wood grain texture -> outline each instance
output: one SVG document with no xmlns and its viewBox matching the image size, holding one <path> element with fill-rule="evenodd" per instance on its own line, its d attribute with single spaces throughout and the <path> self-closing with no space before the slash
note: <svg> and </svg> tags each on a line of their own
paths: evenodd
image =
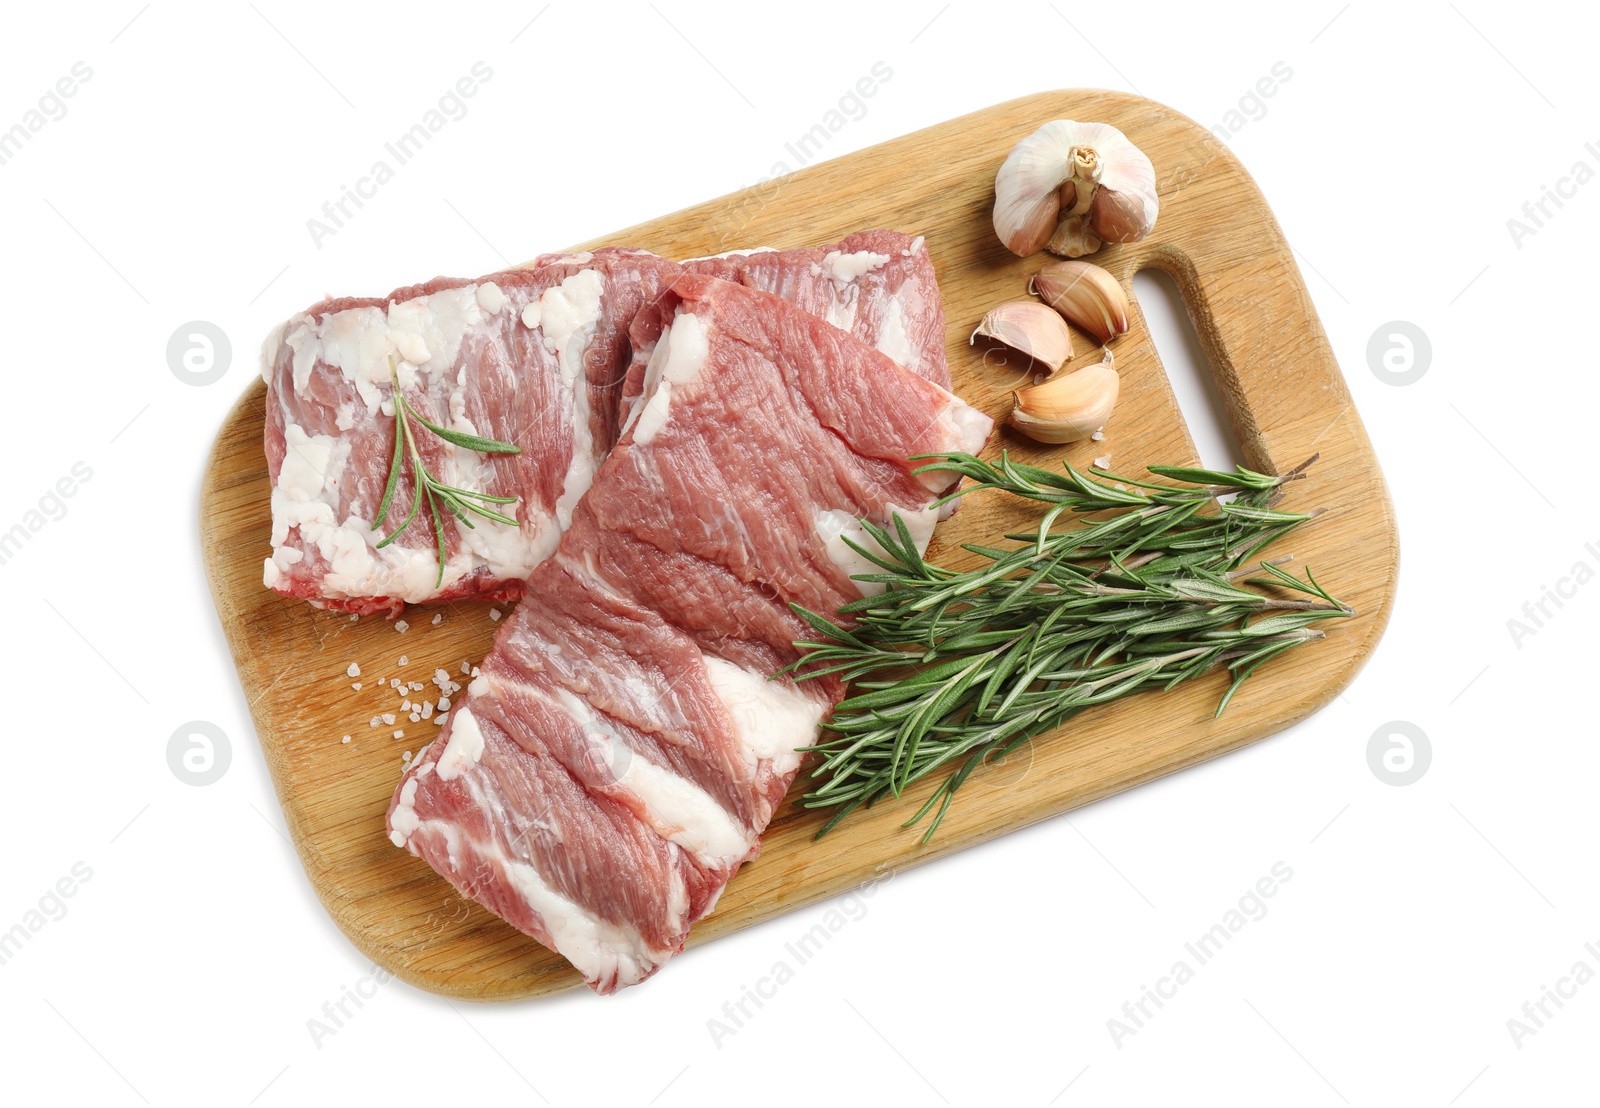
<svg viewBox="0 0 1600 1108">
<path fill-rule="evenodd" d="M 604 242 L 649 248 L 671 258 L 711 254 L 739 246 L 796 247 L 834 241 L 853 231 L 883 227 L 925 235 L 943 290 L 956 392 L 1002 421 L 1019 374 L 968 348 L 967 335 L 985 309 L 1019 296 L 1043 258 L 1017 259 L 999 244 L 989 224 L 994 172 L 1013 144 L 1048 119 L 1069 118 L 1113 122 L 1153 158 L 1160 180 L 1161 217 L 1147 242 L 1103 249 L 1095 258 L 1129 287 L 1136 271 L 1153 267 L 1170 273 L 1182 291 L 1250 467 L 1279 472 L 1320 451 L 1312 479 L 1294 486 L 1285 506 L 1326 512 L 1290 540 L 1297 559 L 1360 615 L 1257 673 L 1220 720 L 1211 719 L 1223 676 L 1091 711 L 970 780 L 930 846 L 898 827 L 936 784 L 930 779 L 904 799 L 853 815 L 825 840 L 812 841 L 823 816 L 796 807 L 800 781 L 764 837 L 760 859 L 744 867 L 690 940 L 690 946 L 1013 830 L 1269 736 L 1317 711 L 1351 680 L 1386 626 L 1398 575 L 1398 535 L 1382 475 L 1287 244 L 1258 188 L 1230 152 L 1199 125 L 1162 105 L 1126 94 L 1081 90 L 1041 93 L 994 107 L 606 237 Z M 382 822 L 405 749 L 415 751 L 437 731 L 429 722 L 369 728 L 370 716 L 394 703 L 373 689 L 379 677 L 427 681 L 435 669 L 481 659 L 494 635 L 487 605 L 452 605 L 436 627 L 429 609 L 413 609 L 406 634 L 375 618 L 358 621 L 276 596 L 260 585 L 270 526 L 262 432 L 264 387 L 256 380 L 231 412 L 216 441 L 202 488 L 202 537 L 210 583 L 290 831 L 314 887 L 335 921 L 365 954 L 413 984 L 450 996 L 488 1000 L 532 997 L 576 986 L 581 979 L 563 960 L 457 894 L 423 863 L 388 843 Z M 1103 442 L 1045 448 L 1006 431 L 992 441 L 1038 464 L 1084 464 L 1104 453 L 1125 473 L 1152 462 L 1196 463 L 1194 447 L 1136 305 L 1132 330 L 1114 344 L 1122 395 Z M 1028 525 L 1028 507 L 977 495 L 938 534 L 929 556 L 957 565 L 969 559 L 956 547 Z M 344 670 L 352 660 L 361 664 L 365 689 L 353 691 Z M 692 972 L 693 957 L 675 960 L 666 973 Z"/>
</svg>

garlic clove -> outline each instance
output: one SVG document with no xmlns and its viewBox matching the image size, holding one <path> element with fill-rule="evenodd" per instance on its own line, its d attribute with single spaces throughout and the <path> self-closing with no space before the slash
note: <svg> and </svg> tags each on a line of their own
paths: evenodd
<svg viewBox="0 0 1600 1108">
<path fill-rule="evenodd" d="M 1135 194 L 1117 192 L 1103 185 L 1095 194 L 1089 216 L 1089 223 L 1095 234 L 1105 242 L 1120 243 L 1139 241 L 1147 235 L 1154 222 L 1153 214 L 1147 220 L 1144 201 Z"/>
<path fill-rule="evenodd" d="M 996 175 L 994 225 L 999 238 L 1015 253 L 1025 256 L 1045 247 L 1069 257 L 1091 253 L 1105 242 L 1132 242 L 1144 238 L 1154 226 L 1158 209 L 1154 168 L 1150 161 L 1120 130 L 1107 124 L 1058 120 L 1047 123 L 1015 145 Z M 1049 219 L 1056 219 L 1055 227 L 1046 226 Z"/>
<path fill-rule="evenodd" d="M 1107 270 L 1086 261 L 1068 260 L 1049 263 L 1040 269 L 1030 283 L 1030 288 L 1047 304 L 1059 312 L 1069 321 L 1104 344 L 1112 338 L 1129 330 L 1129 302 L 1121 284 Z"/>
<path fill-rule="evenodd" d="M 969 338 L 969 346 L 981 335 L 993 339 L 1047 366 L 1053 373 L 1071 359 L 1073 352 L 1071 334 L 1060 314 L 1037 301 L 1019 300 L 1004 303 L 989 311 Z"/>
<path fill-rule="evenodd" d="M 1111 415 L 1120 392 L 1120 382 L 1109 351 L 1101 362 L 1014 392 L 1015 405 L 1009 420 L 1019 431 L 1041 442 L 1054 443 L 1072 443 L 1098 435 Z"/>
</svg>

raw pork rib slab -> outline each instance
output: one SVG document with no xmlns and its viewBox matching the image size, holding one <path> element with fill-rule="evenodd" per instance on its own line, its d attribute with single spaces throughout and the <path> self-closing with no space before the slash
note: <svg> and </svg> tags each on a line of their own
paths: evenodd
<svg viewBox="0 0 1600 1108">
<path fill-rule="evenodd" d="M 875 230 L 854 235 L 833 247 L 701 259 L 681 265 L 636 249 L 544 256 L 531 269 L 507 271 L 474 281 L 441 278 L 382 298 L 326 300 L 274 330 L 263 347 L 263 375 L 268 385 L 266 447 L 272 484 L 273 551 L 263 567 L 266 587 L 323 606 L 358 612 L 399 612 L 405 605 L 468 598 L 513 599 L 530 571 L 554 549 L 593 473 L 618 436 L 629 360 L 644 361 L 629 343 L 630 323 L 647 316 L 650 346 L 660 328 L 659 297 L 685 269 L 708 272 L 783 296 L 852 332 L 939 385 L 949 385 L 937 285 L 921 239 Z M 393 435 L 390 356 L 410 404 L 436 423 L 518 444 L 522 454 L 487 457 L 451 446 L 424 432 L 417 441 L 432 472 L 447 484 L 516 498 L 517 529 L 482 521 L 470 529 L 447 517 L 447 566 L 439 584 L 433 534 L 424 514 L 383 551 L 374 544 L 407 515 L 414 492 L 408 463 L 383 531 L 370 528 L 387 478 Z"/>
<path fill-rule="evenodd" d="M 860 593 L 851 575 L 871 568 L 841 541 L 865 517 L 887 526 L 898 512 L 925 544 L 937 513 L 928 506 L 945 489 L 944 475 L 913 476 L 913 454 L 980 450 L 992 425 L 987 417 L 825 321 L 770 295 L 702 275 L 686 275 L 672 285 L 668 313 L 644 379 L 640 413 L 602 466 L 553 556 L 533 571 L 521 602 L 438 737 L 406 771 L 388 811 L 390 838 L 425 860 L 460 890 L 571 961 L 602 994 L 642 981 L 681 948 L 692 923 L 710 910 L 729 878 L 755 851 L 827 709 L 843 694 L 839 684 L 767 678 L 796 657 L 792 643 L 804 633 L 790 602 L 828 613 Z"/>
</svg>

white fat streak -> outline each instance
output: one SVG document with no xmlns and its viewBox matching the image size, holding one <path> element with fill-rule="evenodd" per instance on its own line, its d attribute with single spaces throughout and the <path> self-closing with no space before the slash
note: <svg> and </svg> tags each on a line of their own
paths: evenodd
<svg viewBox="0 0 1600 1108">
<path fill-rule="evenodd" d="M 902 297 L 897 295 L 891 298 L 879 325 L 874 345 L 880 352 L 901 366 L 914 369 L 919 353 L 912 346 L 906 327 L 905 313 Z"/>
<path fill-rule="evenodd" d="M 603 302 L 604 280 L 599 270 L 585 269 L 566 278 L 561 285 L 547 290 L 541 297 L 539 316 L 546 348 L 555 354 L 570 400 L 568 409 L 573 419 L 573 451 L 555 509 L 556 518 L 562 531 L 570 525 L 572 511 L 592 482 L 599 463 L 589 425 L 590 409 L 584 353 L 599 321 Z"/>
<path fill-rule="evenodd" d="M 587 703 L 565 690 L 557 690 L 557 701 L 574 721 L 613 774 L 617 785 L 638 798 L 645 810 L 645 821 L 662 837 L 684 849 L 710 867 L 732 867 L 749 854 L 756 837 L 699 786 L 633 751 Z"/>
<path fill-rule="evenodd" d="M 836 285 L 841 288 L 854 282 L 862 276 L 883 266 L 891 260 L 889 255 L 866 251 L 859 251 L 848 254 L 835 250 L 824 256 L 823 264 L 829 271 Z"/>
<path fill-rule="evenodd" d="M 630 986 L 644 979 L 656 965 L 672 955 L 672 950 L 658 951 L 648 948 L 634 927 L 606 921 L 553 889 L 530 864 L 506 860 L 502 864 L 513 886 L 529 908 L 543 920 L 553 947 L 591 982 L 615 979 L 618 987 Z M 686 892 L 680 892 L 683 878 L 673 870 L 673 894 L 668 900 L 680 919 L 688 907 Z"/>
<path fill-rule="evenodd" d="M 705 654 L 703 661 L 708 681 L 732 720 L 735 734 L 752 766 L 761 761 L 770 761 L 773 772 L 782 775 L 798 769 L 802 756 L 798 748 L 814 744 L 821 723 L 823 706 L 784 680 L 772 680 L 718 657 Z"/>
<path fill-rule="evenodd" d="M 848 544 L 847 539 L 875 554 L 887 557 L 888 553 L 878 541 L 863 529 L 858 518 L 850 512 L 841 509 L 819 510 L 814 517 L 815 529 L 828 559 L 850 576 L 882 572 L 880 568 Z M 914 510 L 890 503 L 886 517 L 878 523 L 893 532 L 893 518 L 896 513 L 904 520 L 919 553 L 925 552 L 939 515 L 938 509 L 931 508 Z M 879 582 L 852 581 L 863 596 L 880 594 L 884 586 Z"/>
<path fill-rule="evenodd" d="M 408 844 L 409 836 L 422 824 L 415 811 L 414 805 L 419 783 L 417 776 L 413 775 L 402 785 L 399 801 L 390 818 L 390 840 L 395 846 L 405 848 Z"/>
<path fill-rule="evenodd" d="M 942 442 L 928 453 L 965 453 L 976 454 L 981 450 L 993 428 L 993 420 L 950 393 L 950 401 L 936 419 Z M 940 491 L 949 485 L 950 477 L 947 473 L 929 472 L 920 475 L 919 480 L 932 491 Z"/>
<path fill-rule="evenodd" d="M 634 926 L 607 921 L 553 889 L 531 863 L 510 856 L 494 837 L 472 843 L 478 852 L 501 865 L 515 893 L 544 924 L 553 948 L 569 960 L 590 982 L 615 981 L 617 988 L 636 984 L 675 952 L 671 949 L 657 950 L 647 944 Z M 442 834 L 453 869 L 460 855 L 461 825 L 449 820 L 417 818 L 414 807 L 419 777 L 429 768 L 436 769 L 441 779 L 452 780 L 452 774 L 445 766 L 454 738 L 434 763 L 420 765 L 402 788 L 400 800 L 390 821 L 392 843 L 419 853 L 409 840 L 419 829 Z M 463 765 L 456 776 L 467 789 L 473 809 L 482 813 L 492 824 L 503 823 L 513 817 L 496 796 L 485 791 L 475 757 L 470 765 Z M 672 863 L 667 870 L 668 889 L 665 925 L 669 932 L 681 934 L 688 926 L 689 895 L 680 867 Z M 523 838 L 532 827 L 542 827 L 559 842 L 560 825 L 535 818 L 513 841 Z M 481 676 L 469 685 L 469 694 L 482 695 L 488 691 L 488 680 Z M 468 711 L 459 709 L 454 726 L 459 728 Z M 418 755 L 419 763 L 430 748 L 426 746 Z"/>
<path fill-rule="evenodd" d="M 264 383 L 271 385 L 273 371 L 283 344 L 287 323 L 279 323 L 268 334 L 263 341 L 260 358 L 260 373 Z"/>
<path fill-rule="evenodd" d="M 329 460 L 320 457 L 320 447 L 336 440 L 286 432 L 290 452 L 272 497 L 274 554 L 263 566 L 263 583 L 270 589 L 304 554 L 286 544 L 290 528 L 298 528 L 303 544 L 316 547 L 331 566 L 320 582 L 324 596 L 393 596 L 411 603 L 422 603 L 483 566 L 500 580 L 522 580 L 554 550 L 577 502 L 592 481 L 598 462 L 590 435 L 587 385 L 582 356 L 599 318 L 604 281 L 598 271 L 584 269 L 524 308 L 523 322 L 543 326 L 546 345 L 556 354 L 574 418 L 574 448 L 555 518 L 527 518 L 529 507 L 521 503 L 496 507 L 501 513 L 525 522 L 520 528 L 480 520 L 472 529 L 453 521 L 460 542 L 439 580 L 437 556 L 433 549 L 395 544 L 376 549 L 383 535 L 358 516 L 338 520 L 337 474 L 348 457 L 349 444 L 331 447 Z M 387 311 L 372 306 L 333 313 L 319 322 L 302 313 L 269 335 L 263 350 L 263 373 L 285 342 L 293 351 L 293 387 L 304 389 L 318 360 L 340 371 L 352 382 L 371 415 L 382 404 L 392 356 L 402 388 L 454 367 L 465 334 L 505 308 L 505 293 L 490 281 L 390 304 Z M 474 452 L 456 448 L 441 479 L 472 492 L 484 489 L 494 473 L 492 463 Z M 478 433 L 464 413 L 464 368 L 457 374 L 449 401 L 453 428 Z M 324 474 L 318 491 L 316 473 Z"/>
<path fill-rule="evenodd" d="M 477 287 L 476 294 L 476 301 L 485 314 L 492 316 L 498 314 L 504 306 L 506 301 L 505 295 L 498 285 L 493 282 L 485 282 Z"/>
<path fill-rule="evenodd" d="M 553 889 L 529 862 L 512 858 L 494 838 L 473 841 L 476 850 L 501 865 L 514 891 L 545 926 L 555 950 L 569 960 L 591 983 L 615 978 L 619 987 L 635 984 L 674 952 L 649 948 L 634 926 L 607 921 Z M 456 868 L 460 852 L 461 825 L 438 819 L 420 820 L 413 807 L 424 765 L 402 786 L 400 800 L 390 820 L 390 840 L 397 846 L 418 853 L 410 840 L 420 828 L 443 835 L 451 866 Z M 667 925 L 679 934 L 687 925 L 688 895 L 682 874 L 675 865 L 668 872 Z M 475 807 L 493 823 L 507 819 L 510 814 L 480 787 L 479 775 L 468 768 L 461 777 Z M 440 757 L 439 777 L 447 779 Z M 550 826 L 538 820 L 536 826 Z"/>
<path fill-rule="evenodd" d="M 846 331 L 852 331 L 860 304 L 860 287 L 856 284 L 860 278 L 886 264 L 891 260 L 889 255 L 863 251 L 845 254 L 836 250 L 827 254 L 820 265 L 813 265 L 813 275 L 829 274 L 833 284 L 833 293 L 829 300 L 826 319 L 832 325 Z"/>
<path fill-rule="evenodd" d="M 449 739 L 442 753 L 437 760 L 436 769 L 440 778 L 447 781 L 454 780 L 462 773 L 476 766 L 485 749 L 485 739 L 476 719 L 468 707 L 461 707 L 448 722 L 451 730 Z"/>
<path fill-rule="evenodd" d="M 371 529 L 370 522 L 353 515 L 342 521 L 336 518 L 336 508 L 341 502 L 339 482 L 353 444 L 348 439 L 308 434 L 298 425 L 290 422 L 285 429 L 285 457 L 271 495 L 273 555 L 263 565 L 263 584 L 272 589 L 286 571 L 304 559 L 304 550 L 287 544 L 290 530 L 297 527 L 303 545 L 316 548 L 329 565 L 321 581 L 323 594 L 360 596 L 391 595 L 416 603 L 435 594 L 439 567 L 433 549 L 411 549 L 394 543 L 382 550 L 375 549 L 383 533 Z M 469 552 L 450 558 L 443 577 L 446 587 L 470 571 L 478 562 Z"/>
<path fill-rule="evenodd" d="M 674 388 L 691 383 L 703 368 L 709 355 L 709 339 L 706 325 L 695 314 L 680 311 L 670 326 L 664 329 L 653 351 L 647 367 L 643 389 L 644 401 L 633 427 L 633 444 L 646 447 L 668 420 Z"/>
<path fill-rule="evenodd" d="M 304 313 L 290 317 L 283 340 L 293 349 L 293 387 L 297 395 L 307 387 L 314 366 L 319 361 L 339 370 L 354 386 L 371 413 L 383 400 L 381 388 L 390 378 L 389 358 L 396 358 L 396 372 L 403 388 L 414 386 L 418 372 L 442 372 L 454 365 L 464 334 L 487 318 L 479 302 L 479 285 L 468 285 L 389 304 L 387 311 L 374 305 L 327 314 L 320 321 Z"/>
</svg>

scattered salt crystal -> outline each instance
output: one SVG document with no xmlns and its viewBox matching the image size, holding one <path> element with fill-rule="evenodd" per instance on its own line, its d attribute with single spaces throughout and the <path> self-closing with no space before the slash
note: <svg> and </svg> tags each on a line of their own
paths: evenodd
<svg viewBox="0 0 1600 1108">
<path fill-rule="evenodd" d="M 502 612 L 498 609 L 491 609 L 490 614 L 491 621 L 499 621 L 502 617 Z"/>
<path fill-rule="evenodd" d="M 422 691 L 425 686 L 420 682 L 410 682 L 409 688 L 413 691 Z"/>
<path fill-rule="evenodd" d="M 363 683 L 358 681 L 359 682 L 353 682 L 351 686 L 353 690 L 359 691 L 363 688 Z"/>
<path fill-rule="evenodd" d="M 369 727 L 376 728 L 381 721 L 381 717 L 375 716 L 369 722 Z"/>
<path fill-rule="evenodd" d="M 408 697 L 402 702 L 401 709 L 402 712 L 408 712 L 412 710 L 412 704 Z"/>
<path fill-rule="evenodd" d="M 400 729 L 393 732 L 393 737 L 397 739 L 405 737 L 403 729 Z M 410 752 L 406 752 L 406 757 L 409 761 Z"/>
<path fill-rule="evenodd" d="M 402 654 L 398 659 L 398 665 L 402 667 L 406 666 L 409 660 L 407 655 Z"/>
<path fill-rule="evenodd" d="M 436 614 L 431 621 L 432 625 L 439 625 L 442 621 L 442 613 Z"/>
<path fill-rule="evenodd" d="M 404 761 L 409 762 L 412 757 L 412 752 L 408 750 L 404 751 L 402 757 Z"/>
<path fill-rule="evenodd" d="M 359 619 L 359 614 L 355 613 L 351 613 L 349 617 L 349 622 L 357 622 Z"/>
<path fill-rule="evenodd" d="M 1090 437 L 1092 441 L 1101 441 L 1104 437 L 1103 431 L 1096 430 L 1098 431 L 1093 432 Z"/>
<path fill-rule="evenodd" d="M 347 669 L 347 676 L 353 678 L 359 677 L 361 673 L 360 667 L 356 662 L 351 662 Z"/>
<path fill-rule="evenodd" d="M 351 742 L 351 737 L 348 733 L 342 737 L 342 743 L 347 744 Z"/>
<path fill-rule="evenodd" d="M 433 703 L 429 701 L 424 701 L 422 705 L 420 714 L 423 719 L 430 718 L 433 713 L 434 709 Z"/>
<path fill-rule="evenodd" d="M 446 713 L 440 713 L 434 717 L 433 723 L 437 726 L 442 726 L 448 717 Z"/>
<path fill-rule="evenodd" d="M 1093 465 L 1101 469 L 1109 469 L 1110 463 L 1110 459 L 1108 455 L 1102 455 L 1093 459 Z"/>
<path fill-rule="evenodd" d="M 470 675 L 475 678 L 479 676 L 480 672 L 479 667 L 474 666 L 471 670 Z"/>
<path fill-rule="evenodd" d="M 385 725 L 393 725 L 396 718 L 394 713 L 383 713 L 380 717 Z"/>
<path fill-rule="evenodd" d="M 389 680 L 388 684 L 391 689 L 397 689 L 401 688 L 401 683 L 397 678 Z"/>
<path fill-rule="evenodd" d="M 420 722 L 421 718 L 422 718 L 420 713 L 416 711 L 412 711 L 409 715 L 409 720 L 413 723 Z"/>
<path fill-rule="evenodd" d="M 396 631 L 400 633 L 406 632 L 409 628 L 409 624 L 404 620 L 398 620 L 394 626 Z"/>
<path fill-rule="evenodd" d="M 461 664 L 460 671 L 463 674 L 470 674 L 470 665 L 465 661 Z"/>
<path fill-rule="evenodd" d="M 451 705 L 450 700 L 448 696 L 443 696 L 439 698 L 437 707 L 440 712 L 445 712 L 449 710 Z"/>
</svg>

